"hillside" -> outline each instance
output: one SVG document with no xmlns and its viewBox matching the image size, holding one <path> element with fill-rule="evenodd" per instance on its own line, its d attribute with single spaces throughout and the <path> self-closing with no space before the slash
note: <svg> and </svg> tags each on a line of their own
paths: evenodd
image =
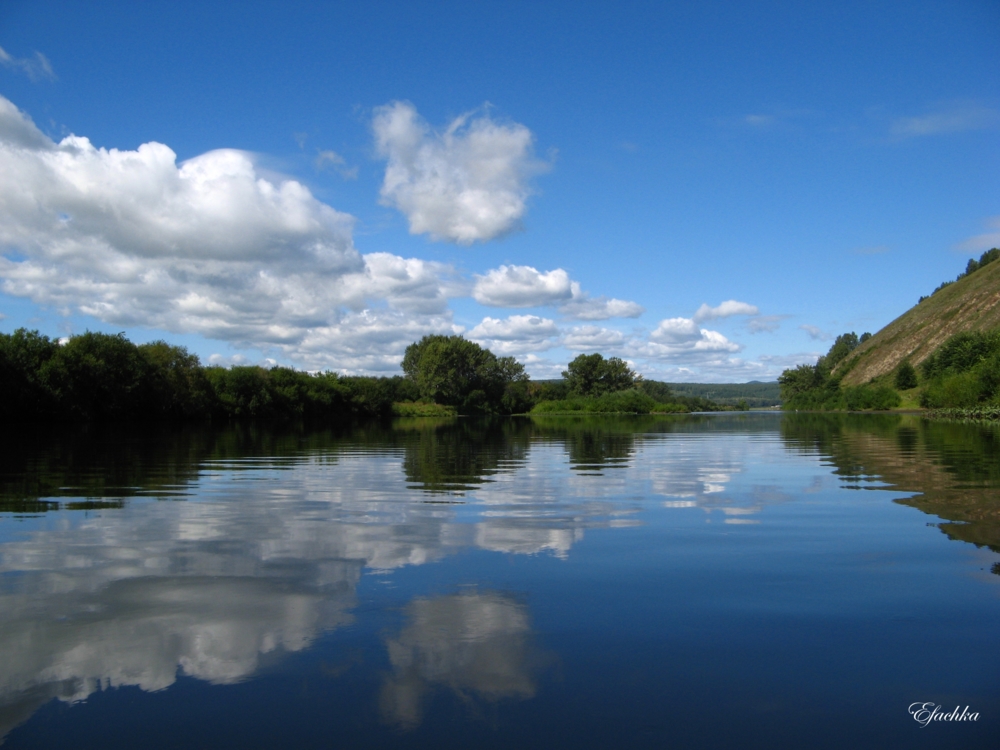
<svg viewBox="0 0 1000 750">
<path fill-rule="evenodd" d="M 923 300 L 852 351 L 837 367 L 833 374 L 843 374 L 842 383 L 848 386 L 860 385 L 891 372 L 905 359 L 918 366 L 950 337 L 961 332 L 979 332 L 1000 328 L 1000 262 L 992 262 L 948 285 Z"/>
</svg>

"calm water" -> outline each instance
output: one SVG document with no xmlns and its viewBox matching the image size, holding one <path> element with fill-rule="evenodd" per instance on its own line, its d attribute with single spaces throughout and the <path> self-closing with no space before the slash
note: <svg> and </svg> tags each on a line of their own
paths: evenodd
<svg viewBox="0 0 1000 750">
<path fill-rule="evenodd" d="M 143 748 L 632 748 L 875 748 L 998 747 L 1000 727 L 1000 432 L 986 427 L 928 423 L 913 417 L 750 414 L 722 416 L 421 422 L 343 432 L 243 430 L 142 433 L 7 434 L 0 469 L 0 731 L 7 747 Z M 980 720 L 919 725 L 907 710 L 915 702 L 968 707 Z"/>
</svg>

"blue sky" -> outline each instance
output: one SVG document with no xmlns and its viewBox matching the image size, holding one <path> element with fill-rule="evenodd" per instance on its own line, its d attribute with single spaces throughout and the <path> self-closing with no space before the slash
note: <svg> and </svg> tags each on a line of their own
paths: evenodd
<svg viewBox="0 0 1000 750">
<path fill-rule="evenodd" d="M 995 2 L 685 3 L 263 3 L 13 2 L 0 7 L 0 331 L 29 327 L 59 337 L 91 329 L 183 344 L 207 362 L 278 362 L 308 369 L 393 374 L 407 344 L 427 333 L 459 333 L 524 362 L 535 377 L 554 377 L 581 351 L 622 356 L 649 379 L 717 382 L 774 379 L 784 367 L 813 360 L 842 331 L 877 331 L 1000 239 L 1000 4 Z"/>
</svg>

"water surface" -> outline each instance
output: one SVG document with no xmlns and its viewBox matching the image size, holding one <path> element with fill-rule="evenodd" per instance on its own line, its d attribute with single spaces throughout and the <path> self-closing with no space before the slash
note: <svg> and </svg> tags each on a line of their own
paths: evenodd
<svg viewBox="0 0 1000 750">
<path fill-rule="evenodd" d="M 138 432 L 89 430 L 7 436 L 0 471 L 0 731 L 7 747 L 520 747 L 995 747 L 1000 728 L 1000 434 L 987 427 L 925 422 L 914 417 L 743 414 L 656 418 L 574 418 L 412 421 L 345 431 L 255 428 Z M 913 702 L 968 706 L 980 720 L 918 725 L 906 710 Z"/>
</svg>

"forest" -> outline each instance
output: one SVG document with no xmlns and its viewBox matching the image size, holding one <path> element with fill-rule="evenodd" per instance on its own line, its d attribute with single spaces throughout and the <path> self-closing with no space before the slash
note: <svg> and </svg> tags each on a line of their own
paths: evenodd
<svg viewBox="0 0 1000 750">
<path fill-rule="evenodd" d="M 121 334 L 88 332 L 60 342 L 34 331 L 19 329 L 11 334 L 0 334 L 0 386 L 5 397 L 0 403 L 0 416 L 7 420 L 50 422 L 179 421 L 248 419 L 297 419 L 330 423 L 413 415 L 554 413 L 559 412 L 621 413 L 682 412 L 714 410 L 721 406 L 704 398 L 676 396 L 665 383 L 643 380 L 620 358 L 584 353 L 569 363 L 563 381 L 531 382 L 522 365 L 511 357 L 500 357 L 461 336 L 426 336 L 405 349 L 401 377 L 346 376 L 331 372 L 311 373 L 280 366 L 206 366 L 184 348 L 159 341 L 137 345 Z"/>
</svg>

